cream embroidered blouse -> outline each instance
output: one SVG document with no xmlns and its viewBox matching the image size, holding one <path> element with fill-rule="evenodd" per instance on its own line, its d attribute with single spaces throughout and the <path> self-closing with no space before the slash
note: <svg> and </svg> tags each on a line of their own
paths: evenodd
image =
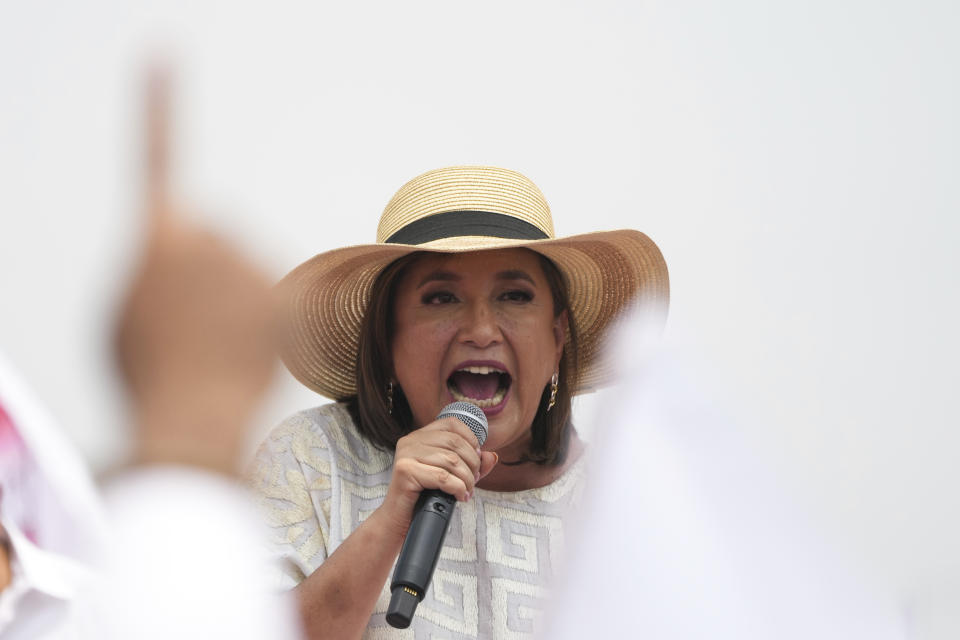
<svg viewBox="0 0 960 640">
<path fill-rule="evenodd" d="M 385 584 L 366 631 L 364 638 L 528 638 L 538 629 L 538 618 L 545 605 L 546 587 L 558 568 L 563 550 L 565 516 L 580 499 L 585 472 L 582 458 L 549 486 L 517 492 L 498 492 L 476 489 L 469 503 L 458 502 L 431 585 L 409 630 L 395 630 L 384 621 L 389 598 L 389 584 Z M 384 501 L 392 471 L 392 453 L 376 448 L 359 436 L 344 405 L 331 404 L 297 413 L 274 430 L 260 448 L 254 466 L 254 483 L 273 533 L 275 554 L 283 573 L 283 584 L 291 588 L 310 575 L 368 515 Z"/>
</svg>

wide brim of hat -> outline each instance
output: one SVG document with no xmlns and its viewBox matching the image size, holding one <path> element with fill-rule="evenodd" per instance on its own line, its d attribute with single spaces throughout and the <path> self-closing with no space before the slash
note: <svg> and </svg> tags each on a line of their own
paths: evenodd
<svg viewBox="0 0 960 640">
<path fill-rule="evenodd" d="M 360 330 L 373 283 L 382 270 L 394 260 L 414 252 L 454 253 L 524 247 L 539 253 L 552 260 L 567 280 L 571 318 L 578 340 L 578 369 L 572 391 L 582 393 L 610 383 L 612 370 L 602 357 L 604 337 L 619 313 L 638 307 L 659 322 L 665 320 L 669 295 L 668 271 L 661 252 L 650 238 L 636 230 L 617 230 L 535 241 L 461 236 L 418 245 L 380 244 L 350 246 L 321 253 L 298 266 L 277 285 L 283 307 L 286 339 L 281 354 L 284 362 L 296 379 L 322 395 L 339 401 L 356 394 L 356 369 Z"/>
</svg>

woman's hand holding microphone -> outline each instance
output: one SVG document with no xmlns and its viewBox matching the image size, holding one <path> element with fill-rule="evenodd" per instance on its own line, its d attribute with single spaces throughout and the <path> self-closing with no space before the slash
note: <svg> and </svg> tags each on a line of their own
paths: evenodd
<svg viewBox="0 0 960 640">
<path fill-rule="evenodd" d="M 493 469 L 499 460 L 495 452 L 481 451 L 476 435 L 461 421 L 453 417 L 444 417 L 411 432 L 397 441 L 392 476 L 387 495 L 381 508 L 399 537 L 406 535 L 418 498 L 423 490 L 438 489 L 461 501 L 467 501 L 472 495 L 475 485 Z"/>
</svg>

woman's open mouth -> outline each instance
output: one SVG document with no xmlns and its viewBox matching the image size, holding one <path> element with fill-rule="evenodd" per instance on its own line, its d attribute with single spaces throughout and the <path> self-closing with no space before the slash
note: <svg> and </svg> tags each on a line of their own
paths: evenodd
<svg viewBox="0 0 960 640">
<path fill-rule="evenodd" d="M 455 400 L 470 402 L 483 409 L 496 407 L 504 400 L 512 382 L 511 376 L 504 370 L 489 366 L 465 366 L 453 372 L 447 381 L 447 387 Z"/>
</svg>

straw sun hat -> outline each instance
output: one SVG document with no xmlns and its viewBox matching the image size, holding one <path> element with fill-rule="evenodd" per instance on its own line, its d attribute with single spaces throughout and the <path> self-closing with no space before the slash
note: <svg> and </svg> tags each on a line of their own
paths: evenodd
<svg viewBox="0 0 960 640">
<path fill-rule="evenodd" d="M 550 211 L 543 194 L 528 178 L 514 171 L 492 167 L 458 167 L 430 171 L 406 183 L 388 203 L 378 224 L 376 244 L 346 247 L 319 254 L 295 268 L 277 287 L 287 305 L 288 343 L 282 356 L 288 368 L 299 381 L 324 396 L 338 400 L 354 395 L 359 335 L 371 288 L 378 274 L 393 261 L 415 251 L 462 252 L 522 246 L 550 258 L 567 280 L 571 319 L 577 331 L 580 364 L 574 393 L 582 393 L 605 383 L 610 373 L 599 357 L 606 328 L 619 312 L 634 304 L 664 318 L 668 299 L 668 278 L 666 264 L 656 245 L 642 232 L 631 230 L 596 232 L 556 239 Z"/>
</svg>

